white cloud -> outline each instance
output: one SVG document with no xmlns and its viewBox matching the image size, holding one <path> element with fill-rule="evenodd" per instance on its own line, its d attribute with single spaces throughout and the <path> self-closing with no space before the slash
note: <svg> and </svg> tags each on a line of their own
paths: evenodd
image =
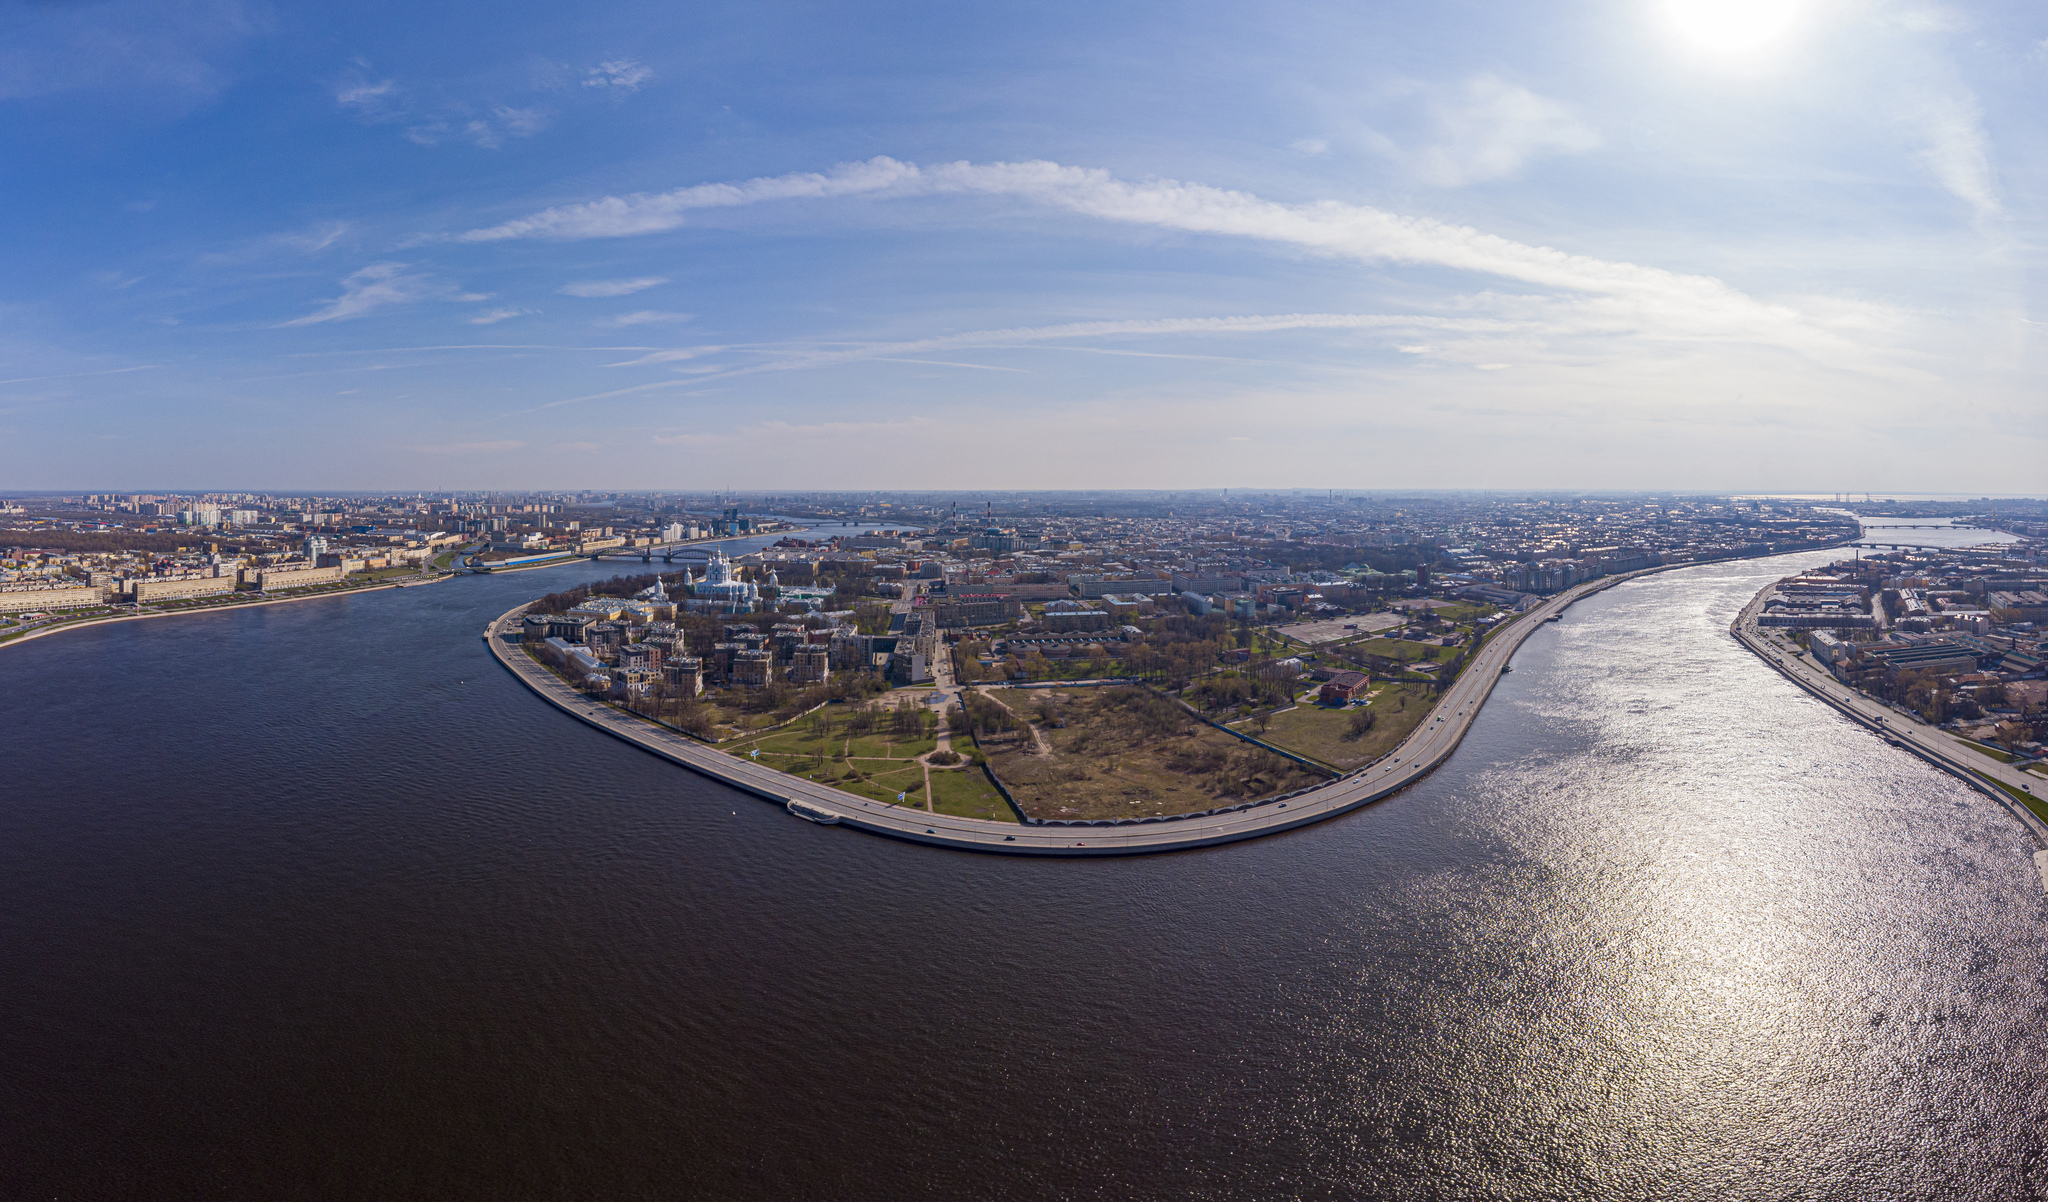
<svg viewBox="0 0 2048 1202">
<path fill-rule="evenodd" d="M 623 236 L 657 232 L 682 226 L 689 211 L 706 208 L 743 206 L 769 200 L 835 197 L 888 190 L 915 191 L 924 178 L 917 166 L 881 157 L 869 161 L 839 165 L 829 173 L 802 173 L 731 183 L 702 184 L 656 195 L 638 194 L 549 209 L 531 216 L 459 235 L 459 241 L 486 242 L 522 238 L 574 239 Z"/>
<path fill-rule="evenodd" d="M 346 234 L 352 228 L 349 222 L 329 222 L 320 224 L 298 233 L 276 235 L 278 242 L 300 252 L 310 254 L 327 248 Z"/>
<path fill-rule="evenodd" d="M 474 106 L 456 99 L 418 100 L 393 79 L 359 79 L 336 88 L 336 102 L 369 124 L 406 124 L 401 134 L 415 144 L 432 147 L 458 136 L 483 149 L 499 149 L 506 138 L 530 137 L 545 127 L 548 113 L 540 107 L 518 108 L 503 104 L 492 107 L 486 116 L 474 116 Z M 366 70 L 369 64 L 357 63 Z"/>
<path fill-rule="evenodd" d="M 606 60 L 588 71 L 581 85 L 586 88 L 614 88 L 633 93 L 654 73 L 650 69 L 631 59 Z"/>
<path fill-rule="evenodd" d="M 507 132 L 516 137 L 528 137 L 545 127 L 546 112 L 538 107 L 521 109 L 498 105 L 491 111 Z"/>
<path fill-rule="evenodd" d="M 925 359 L 917 359 L 878 355 L 870 357 L 870 361 L 947 367 L 1024 374 L 1030 374 L 1027 369 L 954 361 Z"/>
<path fill-rule="evenodd" d="M 636 359 L 607 365 L 611 367 L 643 366 L 684 361 L 696 358 L 702 355 L 724 351 L 730 348 L 719 346 L 682 348 L 652 352 Z"/>
<path fill-rule="evenodd" d="M 490 325 L 512 318 L 529 314 L 529 310 L 510 308 L 494 308 L 466 319 L 470 325 Z"/>
<path fill-rule="evenodd" d="M 598 325 L 610 327 L 626 327 L 655 324 L 679 324 L 693 320 L 694 314 L 643 310 L 616 316 L 601 320 Z"/>
<path fill-rule="evenodd" d="M 341 85 L 334 95 L 338 104 L 368 112 L 380 113 L 389 109 L 398 96 L 399 88 L 395 80 L 386 79 L 374 82 L 359 82 Z"/>
<path fill-rule="evenodd" d="M 1329 143 L 1322 139 L 1300 139 L 1291 143 L 1289 148 L 1299 153 L 1315 156 L 1323 155 L 1329 151 Z"/>
<path fill-rule="evenodd" d="M 431 300 L 474 301 L 488 299 L 485 295 L 460 292 L 455 286 L 423 273 L 407 274 L 407 264 L 386 261 L 371 264 L 343 278 L 343 295 L 325 302 L 323 307 L 308 315 L 282 323 L 283 328 L 358 318 L 385 306 Z"/>
<path fill-rule="evenodd" d="M 911 341 L 881 342 L 834 350 L 779 350 L 781 357 L 767 362 L 728 368 L 701 367 L 676 370 L 707 373 L 691 379 L 657 381 L 538 405 L 538 410 L 767 372 L 819 369 L 872 360 L 932 362 L 906 358 L 935 351 L 998 348 L 1104 337 L 1214 336 L 1312 329 L 1404 333 L 1422 330 L 1479 335 L 1503 334 L 1527 329 L 1527 323 L 1496 318 L 1368 314 L 1287 314 L 1277 315 L 1149 319 L 1085 322 L 986 330 Z M 650 366 L 678 362 L 738 349 L 758 354 L 778 354 L 778 347 L 706 346 L 658 351 L 608 367 Z M 940 361 L 938 365 L 1006 370 L 985 365 Z M 1555 327 L 1561 333 L 1567 328 L 1562 322 Z"/>
<path fill-rule="evenodd" d="M 1990 142 L 1981 124 L 1981 113 L 1974 97 L 1959 85 L 1951 88 L 1914 87 L 1904 90 L 1899 99 L 1900 120 L 1919 144 L 1919 158 L 1944 188 L 1970 205 L 1979 219 L 1999 217 L 2003 212 L 1990 161 Z"/>
<path fill-rule="evenodd" d="M 1336 201 L 1282 204 L 1247 193 L 1170 180 L 1128 183 L 1104 171 L 1044 162 L 953 163 L 924 167 L 883 157 L 810 173 L 692 186 L 661 194 L 615 197 L 555 208 L 457 236 L 472 243 L 522 238 L 580 239 L 632 236 L 678 228 L 693 210 L 782 200 L 975 194 L 1025 199 L 1099 220 L 1284 245 L 1327 256 L 1368 262 L 1428 265 L 1488 275 L 1599 300 L 1581 315 L 1694 340 L 1747 339 L 1859 366 L 1860 352 L 1843 341 L 1850 328 L 1822 314 L 1757 300 L 1717 279 L 1521 243 L 1464 226 Z"/>
<path fill-rule="evenodd" d="M 1387 138 L 1375 138 L 1380 149 L 1401 161 L 1423 182 L 1447 188 L 1511 177 L 1533 159 L 1547 155 L 1590 151 L 1601 143 L 1598 133 L 1578 118 L 1568 106 L 1488 75 L 1469 80 L 1458 95 L 1436 98 L 1429 106 L 1429 144 L 1405 150 Z"/>
<path fill-rule="evenodd" d="M 667 277 L 641 277 L 630 279 L 603 281 L 586 281 L 567 284 L 557 290 L 562 294 L 582 298 L 603 298 L 625 296 L 669 282 Z"/>
</svg>

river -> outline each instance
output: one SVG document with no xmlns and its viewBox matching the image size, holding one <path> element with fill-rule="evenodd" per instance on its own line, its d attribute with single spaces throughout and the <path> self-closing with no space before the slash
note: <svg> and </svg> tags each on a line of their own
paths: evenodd
<svg viewBox="0 0 2048 1202">
<path fill-rule="evenodd" d="M 1675 1198 L 2017 1197 L 2047 1193 L 2048 907 L 2024 831 L 1997 805 L 1853 728 L 1740 649 L 1725 627 L 1760 585 L 1830 552 L 1667 572 L 1598 594 L 1528 641 L 1459 753 L 1419 787 L 1353 815 L 1244 845 L 1116 861 L 1036 861 L 936 850 L 807 823 L 619 743 L 550 709 L 492 663 L 477 637 L 485 622 L 523 598 L 636 565 L 579 565 L 283 606 L 87 629 L 0 651 L 0 965 L 0 1195 L 10 1198 Z"/>
</svg>

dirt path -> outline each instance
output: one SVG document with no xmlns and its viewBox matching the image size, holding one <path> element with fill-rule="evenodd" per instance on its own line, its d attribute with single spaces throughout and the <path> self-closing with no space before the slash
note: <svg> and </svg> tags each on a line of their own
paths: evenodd
<svg viewBox="0 0 2048 1202">
<path fill-rule="evenodd" d="M 1002 699 L 995 697 L 988 689 L 979 689 L 982 695 L 994 701 L 1023 722 L 1033 739 L 1035 754 L 1049 758 L 1055 755 L 1049 738 L 1037 723 Z"/>
</svg>

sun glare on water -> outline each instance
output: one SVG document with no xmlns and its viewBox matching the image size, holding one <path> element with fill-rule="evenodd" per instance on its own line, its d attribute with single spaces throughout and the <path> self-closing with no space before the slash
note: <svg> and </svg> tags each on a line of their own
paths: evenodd
<svg viewBox="0 0 2048 1202">
<path fill-rule="evenodd" d="M 1799 17 L 1803 6 L 1796 0 L 1666 0 L 1665 8 L 1681 36 L 1697 48 L 1719 54 L 1739 54 L 1762 49 L 1785 35 Z"/>
</svg>

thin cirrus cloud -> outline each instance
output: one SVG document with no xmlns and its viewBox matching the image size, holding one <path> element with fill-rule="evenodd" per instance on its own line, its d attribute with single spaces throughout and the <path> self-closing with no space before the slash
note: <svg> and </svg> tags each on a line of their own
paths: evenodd
<svg viewBox="0 0 2048 1202">
<path fill-rule="evenodd" d="M 432 300 L 472 302 L 488 299 L 485 295 L 464 292 L 454 285 L 424 273 L 409 273 L 407 264 L 386 261 L 371 264 L 342 279 L 342 294 L 325 302 L 312 313 L 281 323 L 281 327 L 295 327 L 359 318 L 386 307 Z"/>
<path fill-rule="evenodd" d="M 508 138 L 528 138 L 546 128 L 549 114 L 542 108 L 498 104 L 479 115 L 474 105 L 455 99 L 420 99 L 393 78 L 374 79 L 360 74 L 335 88 L 335 103 L 368 125 L 403 125 L 402 136 L 417 145 L 432 147 L 458 139 L 484 149 L 500 149 Z M 367 70 L 368 64 L 360 62 L 356 66 Z"/>
<path fill-rule="evenodd" d="M 693 320 L 695 315 L 687 313 L 641 310 L 604 319 L 597 323 L 603 326 L 617 328 L 661 324 L 679 324 Z"/>
<path fill-rule="evenodd" d="M 467 318 L 468 323 L 474 325 L 489 325 L 529 314 L 530 310 L 511 308 L 494 308 Z"/>
<path fill-rule="evenodd" d="M 653 74 L 652 70 L 634 60 L 629 59 L 605 60 L 589 70 L 582 81 L 583 88 L 616 90 L 626 92 L 636 92 Z"/>
<path fill-rule="evenodd" d="M 659 390 L 695 386 L 727 378 L 773 372 L 823 369 L 863 361 L 897 361 L 989 370 L 1017 370 L 981 364 L 909 358 L 934 352 L 1008 348 L 1114 337 L 1211 336 L 1270 333 L 1296 330 L 1361 331 L 1411 334 L 1417 330 L 1482 336 L 1519 330 L 1519 323 L 1488 317 L 1385 314 L 1296 313 L 1271 315 L 1114 320 L 984 330 L 910 341 L 882 342 L 825 350 L 763 346 L 706 346 L 659 351 L 606 366 L 635 367 L 670 364 L 735 350 L 773 357 L 766 361 L 715 370 L 688 379 L 660 381 L 569 398 L 538 406 L 541 410 Z M 1579 332 L 1602 333 L 1599 321 L 1587 322 Z"/>
<path fill-rule="evenodd" d="M 9 6 L 5 44 L 0 46 L 0 99 L 14 99 L 96 89 L 142 90 L 193 101 L 219 94 L 234 81 L 229 65 L 244 45 L 262 33 L 269 21 L 262 8 L 239 0 L 190 0 L 176 5 L 153 0 L 113 0 L 96 4 L 34 3 Z"/>
<path fill-rule="evenodd" d="M 629 295 L 669 282 L 667 277 L 641 277 L 629 279 L 574 282 L 563 286 L 558 290 L 561 294 L 582 298 L 609 298 Z"/>
<path fill-rule="evenodd" d="M 1129 183 L 1105 171 L 1043 161 L 941 164 L 927 167 L 883 157 L 814 172 L 690 186 L 663 193 L 616 196 L 558 207 L 454 236 L 459 242 L 484 243 L 518 239 L 578 240 L 651 234 L 684 226 L 694 211 L 783 201 L 958 195 L 999 196 L 1032 201 L 1099 220 L 1278 244 L 1336 258 L 1448 268 L 1578 294 L 1581 303 L 1604 303 L 1642 328 L 1697 340 L 1738 339 L 1785 347 L 1844 366 L 1859 366 L 1844 322 L 1752 297 L 1718 279 L 1530 245 L 1463 226 L 1335 200 L 1293 204 L 1270 201 L 1253 194 L 1172 180 Z"/>
<path fill-rule="evenodd" d="M 1980 220 L 1999 217 L 2004 213 L 1991 164 L 1990 141 L 1983 128 L 1979 106 L 1970 92 L 1959 87 L 1943 88 L 1921 86 L 1904 89 L 1894 102 L 1898 107 L 1900 124 L 1917 140 L 1921 162 L 1945 189 L 1968 204 Z"/>
<path fill-rule="evenodd" d="M 1429 101 L 1424 145 L 1406 149 L 1382 134 L 1368 137 L 1376 149 L 1404 164 L 1419 180 L 1438 187 L 1457 187 L 1513 177 L 1537 157 L 1587 152 L 1601 145 L 1601 137 L 1566 105 L 1492 76 L 1479 76 L 1448 95 L 1440 95 Z"/>
</svg>

